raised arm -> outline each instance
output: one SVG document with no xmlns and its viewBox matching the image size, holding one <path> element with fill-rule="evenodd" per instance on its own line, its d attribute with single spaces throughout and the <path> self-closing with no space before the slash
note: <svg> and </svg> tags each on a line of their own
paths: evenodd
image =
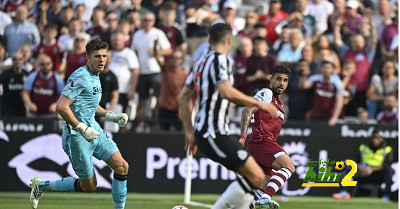
<svg viewBox="0 0 400 209">
<path fill-rule="evenodd" d="M 244 106 L 256 106 L 261 110 L 267 112 L 272 116 L 270 117 L 278 117 L 277 112 L 274 106 L 268 103 L 263 103 L 256 99 L 248 96 L 236 89 L 228 82 L 221 82 L 218 86 L 218 88 L 220 92 L 220 96 L 225 99 L 227 99 L 236 104 Z"/>
</svg>

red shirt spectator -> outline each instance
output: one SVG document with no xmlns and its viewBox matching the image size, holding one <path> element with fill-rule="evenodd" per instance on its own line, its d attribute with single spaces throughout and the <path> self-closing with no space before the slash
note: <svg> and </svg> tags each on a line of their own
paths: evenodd
<svg viewBox="0 0 400 209">
<path fill-rule="evenodd" d="M 268 33 L 266 39 L 267 37 L 268 42 L 272 44 L 273 42 L 274 44 L 275 40 L 279 39 L 279 35 L 276 32 L 274 28 L 276 24 L 287 18 L 288 18 L 289 15 L 285 12 L 281 10 L 281 5 L 280 0 L 272 0 L 270 4 L 269 14 L 263 15 L 259 18 L 259 22 L 261 22 L 266 26 Z"/>
<path fill-rule="evenodd" d="M 1 10 L 7 13 L 13 18 L 14 18 L 16 9 L 20 6 L 24 4 L 24 0 L 4 0 L 1 6 Z"/>
<path fill-rule="evenodd" d="M 58 33 L 57 26 L 58 25 L 52 24 L 50 23 L 44 27 L 44 38 L 40 43 L 35 52 L 35 57 L 39 54 L 43 53 L 49 56 L 52 60 L 53 66 L 53 70 L 58 71 L 60 67 L 62 58 L 63 58 L 63 53 L 59 46 L 58 42 L 56 38 Z"/>
</svg>

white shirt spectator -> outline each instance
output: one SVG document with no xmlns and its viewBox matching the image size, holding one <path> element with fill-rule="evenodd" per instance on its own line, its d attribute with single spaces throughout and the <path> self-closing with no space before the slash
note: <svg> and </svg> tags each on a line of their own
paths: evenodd
<svg viewBox="0 0 400 209">
<path fill-rule="evenodd" d="M 153 74 L 161 72 L 161 68 L 158 63 L 154 56 L 149 55 L 150 50 L 153 50 L 154 45 L 154 41 L 158 39 L 158 49 L 164 50 L 172 47 L 166 36 L 164 32 L 156 28 L 151 28 L 147 33 L 142 29 L 136 32 L 133 37 L 131 47 L 133 50 L 137 52 L 140 66 L 140 75 L 146 75 Z"/>
<path fill-rule="evenodd" d="M 11 19 L 10 15 L 2 11 L 0 11 L 0 35 L 3 35 L 4 34 L 4 30 L 6 26 L 12 23 L 12 19 Z"/>
<path fill-rule="evenodd" d="M 69 51 L 73 50 L 73 45 L 75 37 L 76 36 L 74 36 L 70 34 L 63 34 L 65 35 L 61 35 L 58 40 L 58 44 L 61 50 L 64 51 Z M 83 32 L 80 33 L 84 33 L 87 37 L 86 38 L 86 40 L 90 40 L 90 35 Z"/>
<path fill-rule="evenodd" d="M 318 0 L 321 1 L 317 4 L 314 4 L 313 1 L 309 1 L 306 10 L 307 13 L 315 18 L 316 22 L 317 30 L 320 34 L 324 33 L 327 29 L 328 27 L 327 22 L 328 24 L 328 17 L 333 13 L 334 9 L 334 7 L 332 3 L 326 0 Z"/>
<path fill-rule="evenodd" d="M 119 91 L 120 93 L 124 94 L 128 94 L 130 87 L 132 69 L 138 69 L 139 67 L 139 63 L 135 52 L 129 48 L 125 48 L 121 51 L 112 51 L 112 60 L 109 66 L 110 70 L 116 75 L 118 81 Z"/>
<path fill-rule="evenodd" d="M 73 0 L 72 4 L 73 8 L 76 8 L 77 5 L 84 4 L 85 6 L 85 11 L 83 19 L 89 22 L 91 18 L 92 14 L 94 8 L 99 4 L 100 0 Z"/>
</svg>

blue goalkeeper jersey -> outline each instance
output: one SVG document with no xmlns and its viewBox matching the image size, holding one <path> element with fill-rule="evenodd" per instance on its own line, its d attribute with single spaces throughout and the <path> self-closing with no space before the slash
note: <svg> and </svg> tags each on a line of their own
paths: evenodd
<svg viewBox="0 0 400 209">
<path fill-rule="evenodd" d="M 90 71 L 87 65 L 86 65 L 79 68 L 70 76 L 64 89 L 62 93 L 64 95 L 73 101 L 70 107 L 73 113 L 78 120 L 92 127 L 97 127 L 98 125 L 94 118 L 97 108 L 101 99 L 102 94 L 102 90 L 100 81 L 99 76 Z"/>
</svg>

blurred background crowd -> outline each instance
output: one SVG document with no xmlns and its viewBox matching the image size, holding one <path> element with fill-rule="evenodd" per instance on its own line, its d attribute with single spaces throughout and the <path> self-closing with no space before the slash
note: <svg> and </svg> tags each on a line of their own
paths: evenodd
<svg viewBox="0 0 400 209">
<path fill-rule="evenodd" d="M 294 122 L 317 121 L 333 125 L 337 123 L 384 124 L 398 124 L 398 0 L 191 0 L 23 0 L 0 0 L 0 52 L 1 114 L 2 118 L 23 117 L 57 118 L 55 104 L 69 76 L 79 67 L 85 65 L 85 44 L 96 36 L 107 42 L 110 48 L 106 70 L 100 75 L 103 96 L 100 105 L 111 110 L 128 112 L 132 121 L 125 129 L 140 132 L 150 132 L 151 128 L 165 130 L 182 130 L 178 114 L 178 97 L 190 68 L 208 49 L 208 29 L 213 23 L 224 22 L 233 26 L 234 42 L 228 58 L 232 64 L 235 81 L 234 86 L 248 95 L 253 95 L 262 88 L 268 88 L 271 68 L 280 63 L 289 66 L 292 71 L 288 88 L 284 97 L 287 115 L 285 120 Z M 231 121 L 240 122 L 241 108 L 232 106 Z"/>
</svg>

